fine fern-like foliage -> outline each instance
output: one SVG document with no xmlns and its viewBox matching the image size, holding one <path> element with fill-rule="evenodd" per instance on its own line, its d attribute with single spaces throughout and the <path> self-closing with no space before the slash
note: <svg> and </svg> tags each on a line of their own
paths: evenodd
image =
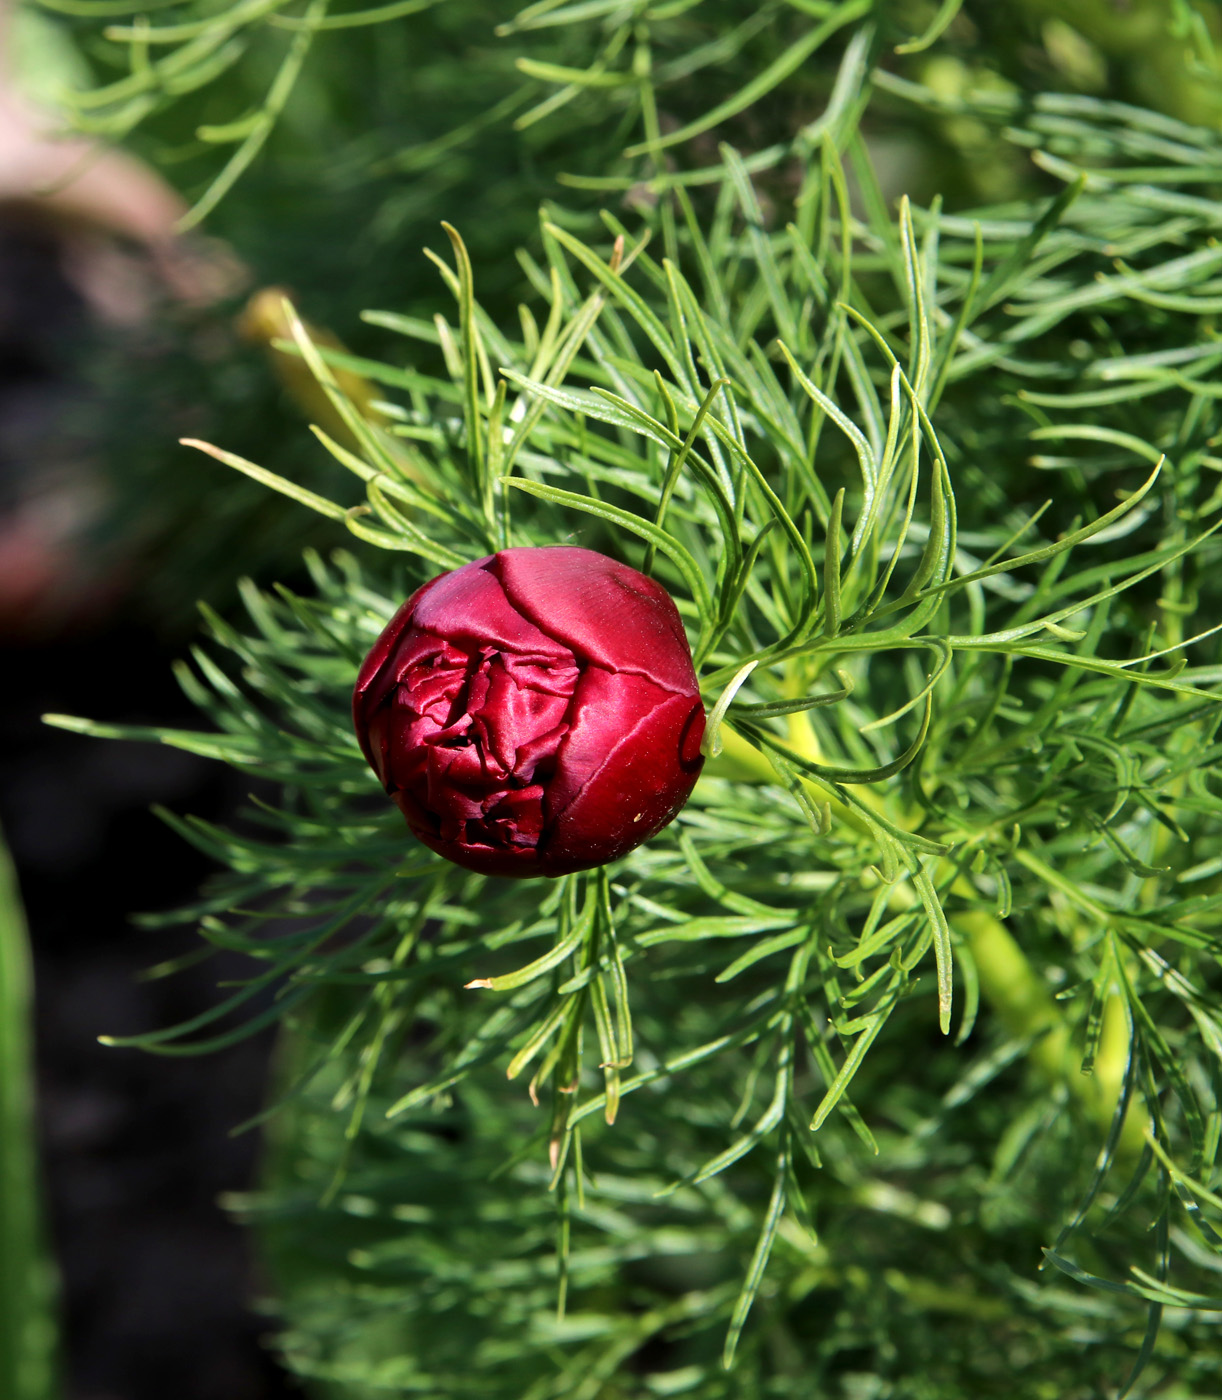
<svg viewBox="0 0 1222 1400">
<path fill-rule="evenodd" d="M 681 183 L 698 201 L 724 179 L 717 143 L 733 143 L 757 187 L 765 217 L 792 201 L 794 173 L 826 136 L 855 127 L 869 98 L 867 77 L 891 74 L 945 101 L 963 87 L 1020 103 L 1024 92 L 1105 84 L 1193 122 L 1217 122 L 1217 26 L 1196 0 L 1134 0 L 1121 23 L 1108 0 L 1076 0 L 1068 17 L 1101 48 L 1063 43 L 1067 28 L 1043 0 L 1004 5 L 914 0 L 770 0 L 760 3 L 592 3 L 491 7 L 462 0 L 376 5 L 336 0 L 324 12 L 298 0 L 185 0 L 148 7 L 133 0 L 33 0 L 73 37 L 89 81 L 60 91 L 60 119 L 107 141 L 124 141 L 160 166 L 193 205 L 188 221 L 235 242 L 256 280 L 299 291 L 304 313 L 378 359 L 392 354 L 377 328 L 353 325 L 359 308 L 395 304 L 429 316 L 442 306 L 418 256 L 442 219 L 458 221 L 480 269 L 481 298 L 499 323 L 511 317 L 522 290 L 512 249 L 532 240 L 537 207 L 563 191 L 566 225 L 588 236 L 600 200 L 655 227 L 662 250 L 677 259 L 679 213 L 665 192 Z M 182 434 L 236 440 L 244 453 L 297 480 L 308 474 L 285 439 L 283 407 L 253 348 L 237 343 L 223 313 L 173 327 L 139 375 L 93 351 L 90 372 L 100 382 L 113 502 L 105 528 L 113 549 L 136 551 L 158 580 L 146 603 L 164 622 L 182 618 L 198 595 L 220 605 L 236 572 L 253 572 L 262 582 L 294 572 L 299 561 L 291 517 L 244 482 L 213 490 L 216 474 L 182 474 L 168 460 L 174 433 L 142 434 L 143 405 L 152 398 Z M 910 103 L 870 102 L 868 136 L 913 195 L 935 188 L 960 204 L 1043 194 L 1024 157 L 969 115 L 921 120 Z M 204 512 L 215 522 L 206 541 L 187 525 Z"/>
<path fill-rule="evenodd" d="M 311 72 L 344 88 L 343 67 L 391 81 L 377 53 L 386 33 L 408 24 L 416 43 L 395 55 L 405 67 L 399 79 L 428 87 L 437 83 L 418 55 L 429 52 L 448 81 L 445 105 L 457 104 L 458 112 L 426 112 L 388 114 L 384 130 L 363 133 L 332 160 L 352 183 L 405 174 L 456 183 L 450 160 L 507 121 L 524 137 L 523 151 L 569 163 L 571 187 L 626 189 L 641 179 L 666 176 L 666 150 L 752 110 L 758 118 L 762 102 L 849 28 L 858 27 L 852 63 L 860 72 L 877 36 L 872 19 L 903 37 L 906 17 L 878 0 L 792 4 L 785 0 L 715 7 L 703 0 L 648 6 L 615 0 L 566 5 L 543 2 L 520 9 L 433 0 L 399 0 L 358 8 L 321 0 L 237 0 L 217 5 L 209 0 L 37 0 L 87 34 L 96 85 L 62 94 L 66 114 L 77 129 L 113 140 L 147 132 L 161 158 L 205 171 L 184 227 L 203 223 L 244 177 L 282 124 L 308 128 Z M 456 35 L 478 35 L 482 91 L 470 94 L 447 68 Z M 792 145 L 809 145 L 828 123 L 825 116 L 754 161 L 756 168 L 773 166 Z M 777 137 L 789 124 L 773 114 L 766 122 Z M 818 97 L 827 68 L 821 65 L 809 101 Z M 716 181 L 716 169 L 690 176 L 697 182 Z M 286 136 L 289 150 L 300 143 L 301 132 Z M 663 113 L 677 127 L 663 133 Z"/>
<path fill-rule="evenodd" d="M 435 263 L 457 309 L 430 322 L 397 307 L 366 316 L 403 339 L 401 355 L 378 363 L 315 346 L 299 322 L 289 345 L 323 385 L 352 442 L 314 431 L 367 495 L 355 509 L 212 444 L 193 444 L 331 520 L 353 551 L 309 559 L 313 594 L 244 589 L 249 631 L 211 615 L 213 643 L 181 677 L 212 724 L 207 733 L 141 731 L 279 785 L 236 832 L 171 818 L 226 869 L 190 912 L 207 941 L 251 956 L 258 971 L 211 1014 L 132 1042 L 163 1053 L 198 1053 L 281 1017 L 286 1025 L 266 1189 L 234 1204 L 261 1225 L 284 1303 L 286 1356 L 325 1393 L 517 1397 L 1010 1395 L 1083 1397 L 1156 1379 L 1162 1396 L 1201 1395 L 1217 1372 L 1219 1061 L 1222 1057 L 1219 588 L 1218 206 L 1199 187 L 1220 168 L 1218 135 L 1131 107 L 1065 95 L 949 94 L 871 68 L 875 33 L 859 26 L 844 42 L 825 122 L 783 151 L 790 193 L 727 143 L 693 181 L 655 172 L 656 208 L 547 215 L 521 265 L 533 292 L 514 323 L 485 311 L 460 228 Z M 504 546 L 564 541 L 604 550 L 666 583 L 688 627 L 711 720 L 706 771 L 676 823 L 621 863 L 551 883 L 488 881 L 412 845 L 350 734 L 348 699 L 359 660 L 406 593 L 434 573 Z M 1035 157 L 1051 181 L 1043 199 L 965 213 L 887 204 L 859 121 L 871 99 L 931 122 L 968 118 Z M 379 385 L 375 422 L 339 391 L 337 369 Z"/>
</svg>

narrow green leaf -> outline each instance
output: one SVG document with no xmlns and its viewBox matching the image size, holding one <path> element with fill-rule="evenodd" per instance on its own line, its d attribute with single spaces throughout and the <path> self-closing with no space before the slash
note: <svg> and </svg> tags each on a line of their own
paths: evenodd
<svg viewBox="0 0 1222 1400">
<path fill-rule="evenodd" d="M 349 512 L 337 504 L 237 455 L 196 439 L 180 439 L 181 445 L 192 447 L 241 472 L 266 486 L 331 519 L 343 520 Z"/>
<path fill-rule="evenodd" d="M 653 154 L 687 140 L 719 125 L 760 100 L 798 69 L 823 43 L 840 29 L 866 16 L 872 8 L 872 0 L 844 0 L 822 24 L 809 31 L 800 40 L 784 49 L 780 56 L 733 95 L 717 105 L 698 119 L 665 135 L 628 148 L 624 153 L 628 158 L 645 154 Z"/>
</svg>

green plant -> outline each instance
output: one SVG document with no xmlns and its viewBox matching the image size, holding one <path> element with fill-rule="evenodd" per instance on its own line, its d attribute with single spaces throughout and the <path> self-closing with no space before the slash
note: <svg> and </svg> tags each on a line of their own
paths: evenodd
<svg viewBox="0 0 1222 1400">
<path fill-rule="evenodd" d="M 139 731 L 282 785 L 236 832 L 169 818 L 227 869 L 190 912 L 209 942 L 249 953 L 259 970 L 211 1014 L 133 1042 L 163 1053 L 196 1053 L 283 1017 L 280 1098 L 265 1189 L 235 1203 L 263 1232 L 286 1318 L 285 1355 L 325 1393 L 527 1396 L 1096 1396 L 1101 1390 L 1199 1396 L 1217 1372 L 1219 1097 L 1219 635 L 1218 276 L 1217 135 L 1107 98 L 944 89 L 874 67 L 875 33 L 858 27 L 843 46 L 827 121 L 765 168 L 724 143 L 695 180 L 656 174 L 658 204 L 591 216 L 550 207 L 521 266 L 532 290 L 515 321 L 475 299 L 481 266 L 450 227 L 451 260 L 434 259 L 457 310 L 432 322 L 401 308 L 365 314 L 403 342 L 386 360 L 358 359 L 293 338 L 360 450 L 315 433 L 367 494 L 354 508 L 214 445 L 193 444 L 355 535 L 354 552 L 309 558 L 313 593 L 243 587 L 251 632 L 210 613 L 211 650 L 180 672 L 213 732 Z M 347 716 L 356 665 L 401 598 L 429 575 L 500 547 L 576 541 L 657 573 L 685 616 L 719 748 L 678 821 L 617 866 L 548 883 L 499 884 L 452 869 L 411 843 L 362 762 Z M 985 209 L 889 208 L 864 123 L 876 108 L 911 122 L 968 119 L 987 140 L 1033 153 L 1044 194 Z M 358 370 L 385 390 L 380 423 L 363 418 L 336 388 L 334 369 Z"/>
</svg>

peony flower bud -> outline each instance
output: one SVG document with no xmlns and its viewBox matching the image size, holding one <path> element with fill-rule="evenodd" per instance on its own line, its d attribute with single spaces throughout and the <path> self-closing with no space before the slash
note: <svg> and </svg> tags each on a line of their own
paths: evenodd
<svg viewBox="0 0 1222 1400">
<path fill-rule="evenodd" d="M 420 588 L 393 617 L 361 667 L 353 698 L 355 729 L 366 757 L 417 837 L 436 852 L 473 871 L 506 876 L 559 875 L 600 865 L 624 855 L 667 825 L 684 805 L 700 772 L 704 715 L 689 647 L 674 602 L 657 582 L 599 553 L 573 546 L 506 549 L 442 575 Z"/>
</svg>

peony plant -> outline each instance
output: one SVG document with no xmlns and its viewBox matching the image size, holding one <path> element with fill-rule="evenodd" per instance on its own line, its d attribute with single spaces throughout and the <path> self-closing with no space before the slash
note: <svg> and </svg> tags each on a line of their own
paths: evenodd
<svg viewBox="0 0 1222 1400">
<path fill-rule="evenodd" d="M 240 832 L 170 818 L 227 869 L 191 912 L 206 939 L 254 958 L 254 974 L 195 1024 L 138 1038 L 150 1050 L 201 1050 L 283 1019 L 278 1092 L 264 1186 L 232 1205 L 260 1228 L 276 1281 L 286 1358 L 324 1395 L 421 1394 L 565 1400 L 651 1395 L 881 1396 L 1207 1394 L 1217 1372 L 1219 926 L 1218 395 L 1216 207 L 1199 192 L 1217 157 L 1217 133 L 1085 95 L 973 84 L 954 32 L 924 69 L 956 7 L 943 6 L 900 64 L 872 5 L 785 7 L 812 22 L 753 86 L 666 132 L 652 98 L 649 26 L 672 16 L 599 9 L 598 63 L 539 75 L 557 88 L 638 94 L 642 170 L 586 177 L 633 196 L 598 217 L 549 209 L 521 263 L 528 286 L 516 319 L 490 313 L 459 230 L 437 267 L 456 310 L 430 323 L 402 306 L 369 314 L 402 343 L 377 362 L 324 347 L 286 310 L 292 344 L 349 434 L 314 433 L 366 499 L 316 492 L 221 445 L 192 444 L 324 517 L 353 551 L 309 558 L 313 592 L 243 590 L 250 628 L 211 616 L 212 639 L 237 661 L 181 673 L 215 726 L 199 733 L 145 732 L 281 785 Z M 1034 151 L 1038 173 L 1015 201 L 967 210 L 884 195 L 874 119 L 1006 159 Z M 821 113 L 773 149 L 695 140 L 752 107 L 838 34 Z M 375 416 L 340 388 L 340 370 L 380 385 Z M 765 7 L 726 43 L 735 54 L 779 12 Z M 560 22 L 546 4 L 519 17 L 525 31 Z M 605 773 L 575 739 L 589 728 Z"/>
</svg>

